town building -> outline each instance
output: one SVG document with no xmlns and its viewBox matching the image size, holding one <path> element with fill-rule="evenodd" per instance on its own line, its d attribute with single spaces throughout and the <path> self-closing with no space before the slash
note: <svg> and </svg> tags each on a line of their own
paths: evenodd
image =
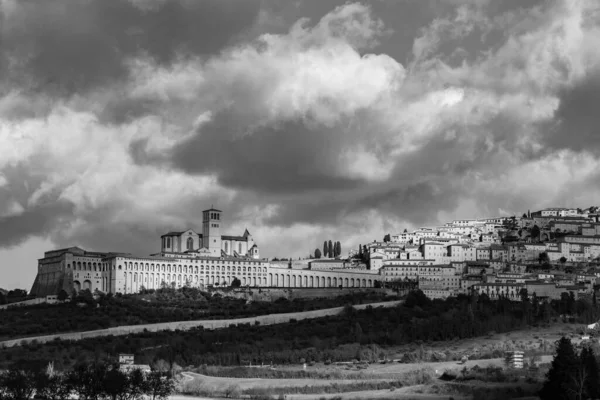
<svg viewBox="0 0 600 400">
<path fill-rule="evenodd" d="M 222 211 L 213 208 L 203 211 L 202 234 L 191 229 L 177 232 L 170 232 L 161 236 L 161 252 L 147 256 L 136 256 L 128 253 L 90 252 L 75 246 L 67 248 L 45 252 L 44 257 L 38 261 L 38 272 L 30 292 L 38 297 L 58 294 L 62 289 L 69 293 L 86 290 L 108 293 L 136 293 L 143 289 L 157 289 L 165 286 L 178 288 L 185 286 L 201 287 L 230 285 L 237 277 L 243 286 L 260 287 L 371 287 L 383 280 L 378 271 L 347 268 L 331 268 L 324 270 L 305 268 L 291 268 L 272 265 L 268 260 L 259 258 L 259 249 L 247 229 L 242 236 L 231 236 L 221 235 L 223 219 Z"/>
</svg>

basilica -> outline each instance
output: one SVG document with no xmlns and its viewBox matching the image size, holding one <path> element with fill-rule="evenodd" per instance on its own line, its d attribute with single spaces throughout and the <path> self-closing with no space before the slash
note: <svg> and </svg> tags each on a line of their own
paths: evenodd
<svg viewBox="0 0 600 400">
<path fill-rule="evenodd" d="M 221 235 L 222 221 L 222 211 L 212 208 L 203 211 L 201 234 L 192 229 L 167 233 L 161 236 L 160 252 L 146 256 L 137 256 L 127 253 L 105 252 L 89 252 L 77 246 L 45 252 L 44 257 L 38 260 L 38 272 L 30 293 L 39 297 L 58 294 L 61 290 L 71 293 L 84 289 L 106 293 L 136 293 L 143 289 L 157 289 L 165 286 L 174 287 L 192 286 L 196 287 L 219 286 L 229 286 L 236 277 L 243 286 L 258 287 L 286 287 L 290 288 L 311 287 L 317 288 L 362 287 L 373 287 L 376 281 L 382 280 L 378 272 L 354 269 L 325 271 L 307 268 L 294 268 L 290 265 L 274 265 L 266 259 L 261 259 L 258 247 L 247 228 L 241 236 Z"/>
</svg>

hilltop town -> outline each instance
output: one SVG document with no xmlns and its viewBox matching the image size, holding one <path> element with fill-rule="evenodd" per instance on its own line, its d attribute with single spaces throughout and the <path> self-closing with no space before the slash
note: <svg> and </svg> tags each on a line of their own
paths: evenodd
<svg viewBox="0 0 600 400">
<path fill-rule="evenodd" d="M 161 252 L 146 256 L 137 256 L 125 253 L 104 253 L 87 251 L 77 247 L 48 251 L 38 263 L 38 273 L 30 294 L 39 298 L 56 297 L 62 290 L 69 295 L 82 291 L 129 294 L 164 287 L 182 288 L 187 286 L 207 289 L 220 287 L 301 288 L 337 289 L 344 288 L 417 287 L 430 299 L 442 299 L 460 294 L 486 294 L 490 299 L 505 298 L 519 301 L 525 291 L 539 299 L 560 299 L 564 292 L 576 299 L 592 295 L 600 270 L 600 226 L 597 206 L 585 209 L 567 208 L 548 208 L 534 212 L 526 212 L 521 216 L 454 220 L 443 225 L 384 235 L 383 241 L 374 241 L 351 250 L 345 259 L 341 257 L 341 245 L 336 241 L 335 251 L 328 251 L 325 242 L 324 258 L 285 260 L 260 258 L 258 247 L 247 229 L 242 236 L 221 236 L 222 212 L 212 208 L 204 212 L 202 234 L 191 229 L 167 233 L 161 237 Z"/>
<path fill-rule="evenodd" d="M 350 257 L 367 261 L 371 271 L 379 270 L 384 282 L 410 281 L 418 283 L 418 287 L 430 298 L 445 298 L 459 294 L 485 294 L 491 299 L 502 297 L 520 301 L 524 288 L 529 295 L 535 294 L 539 299 L 560 299 L 562 293 L 572 293 L 575 298 L 591 296 L 600 273 L 600 226 L 597 206 L 586 209 L 564 208 L 549 208 L 512 217 L 455 220 L 441 226 L 420 228 L 415 231 L 384 235 L 384 241 L 371 243 L 351 252 Z"/>
</svg>

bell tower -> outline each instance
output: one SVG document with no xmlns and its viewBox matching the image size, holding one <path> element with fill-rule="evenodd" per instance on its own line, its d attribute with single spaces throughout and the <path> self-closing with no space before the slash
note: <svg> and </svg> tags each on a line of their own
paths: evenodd
<svg viewBox="0 0 600 400">
<path fill-rule="evenodd" d="M 221 257 L 221 232 L 220 230 L 222 222 L 221 217 L 223 211 L 212 208 L 203 211 L 203 223 L 202 227 L 203 239 L 203 247 L 209 250 L 212 257 Z"/>
</svg>

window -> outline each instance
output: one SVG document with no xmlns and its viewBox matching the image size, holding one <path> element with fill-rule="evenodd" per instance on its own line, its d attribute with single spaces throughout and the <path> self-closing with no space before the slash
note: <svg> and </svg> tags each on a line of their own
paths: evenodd
<svg viewBox="0 0 600 400">
<path fill-rule="evenodd" d="M 193 248 L 193 238 L 191 237 L 190 236 L 187 240 L 187 250 L 192 250 Z"/>
<path fill-rule="evenodd" d="M 171 246 L 170 239 L 171 238 L 167 237 L 166 242 L 167 243 L 166 246 L 168 248 Z"/>
</svg>

